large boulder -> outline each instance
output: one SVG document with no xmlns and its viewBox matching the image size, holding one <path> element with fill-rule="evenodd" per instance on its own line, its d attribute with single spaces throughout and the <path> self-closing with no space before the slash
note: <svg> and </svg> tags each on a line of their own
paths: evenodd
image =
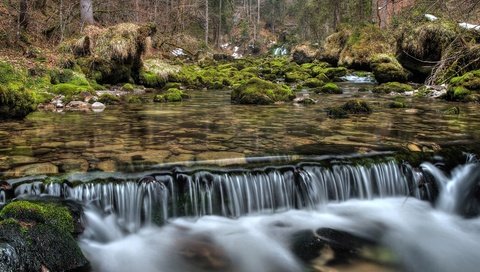
<svg viewBox="0 0 480 272">
<path fill-rule="evenodd" d="M 80 250 L 73 234 L 81 232 L 75 227 L 79 223 L 79 219 L 81 212 L 81 206 L 72 204 L 65 205 L 59 202 L 47 202 L 38 200 L 36 201 L 18 201 L 12 202 L 4 207 L 0 212 L 0 240 L 3 242 L 0 245 L 0 257 L 3 261 L 7 257 L 9 258 L 1 264 L 2 271 L 63 271 L 76 269 L 87 266 L 88 262 Z"/>
<path fill-rule="evenodd" d="M 309 63 L 314 61 L 317 54 L 317 50 L 309 45 L 305 44 L 303 44 L 297 46 L 292 49 L 292 59 L 295 63 L 300 64 Z"/>
<path fill-rule="evenodd" d="M 295 95 L 289 87 L 285 85 L 281 84 L 277 84 L 257 78 L 253 78 L 248 81 L 238 86 L 232 91 L 231 98 L 232 103 L 239 104 L 273 104 L 277 102 L 281 102 L 292 101 L 295 97 Z"/>
<path fill-rule="evenodd" d="M 344 30 L 334 33 L 327 37 L 324 44 L 322 49 L 319 54 L 318 58 L 323 61 L 330 63 L 332 65 L 336 66 L 339 61 L 341 52 L 343 51 L 351 34 L 351 32 Z"/>
<path fill-rule="evenodd" d="M 408 78 L 408 73 L 397 60 L 394 56 L 385 54 L 377 54 L 372 57 L 371 62 L 371 68 L 374 74 L 375 78 L 379 83 L 394 82 L 406 82 Z"/>
<path fill-rule="evenodd" d="M 413 28 L 404 28 L 397 41 L 397 53 L 400 63 L 405 67 L 415 73 L 420 80 L 424 79 L 430 75 L 434 67 L 441 59 L 458 34 L 456 24 L 439 21 L 427 22 Z"/>
<path fill-rule="evenodd" d="M 71 52 L 77 57 L 77 62 L 85 73 L 100 83 L 114 83 L 138 80 L 139 72 L 143 65 L 142 57 L 147 50 L 147 38 L 154 34 L 156 30 L 153 25 L 138 25 L 130 23 L 123 23 L 107 28 L 101 28 L 94 26 L 89 26 L 85 29 L 83 37 L 73 43 L 69 48 Z"/>
<path fill-rule="evenodd" d="M 373 56 L 380 53 L 387 54 L 395 54 L 395 39 L 383 30 L 373 25 L 369 25 L 355 30 L 349 37 L 345 47 L 340 54 L 339 65 L 354 69 L 369 70 L 371 65 L 371 60 Z"/>
</svg>

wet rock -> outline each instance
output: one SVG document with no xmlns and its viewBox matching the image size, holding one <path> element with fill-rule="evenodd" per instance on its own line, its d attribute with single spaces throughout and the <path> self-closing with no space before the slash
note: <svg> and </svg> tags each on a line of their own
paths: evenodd
<svg viewBox="0 0 480 272">
<path fill-rule="evenodd" d="M 190 235 L 190 237 L 182 238 L 178 243 L 178 254 L 188 263 L 198 268 L 204 269 L 208 271 L 229 271 L 231 268 L 231 261 L 228 255 L 224 252 L 220 246 L 216 245 L 214 241 L 209 237 L 198 235 L 194 236 Z"/>
<path fill-rule="evenodd" d="M 401 65 L 394 56 L 385 54 L 379 54 L 372 57 L 371 62 L 371 67 L 376 79 L 379 83 L 394 82 L 402 82 L 400 83 L 406 82 L 408 77 L 408 73 Z"/>
<path fill-rule="evenodd" d="M 78 140 L 80 141 L 72 141 L 65 143 L 65 148 L 69 149 L 70 148 L 83 148 L 91 146 L 89 141 L 84 141 Z"/>
<path fill-rule="evenodd" d="M 107 160 L 105 161 L 99 162 L 96 167 L 100 170 L 104 171 L 105 172 L 113 172 L 117 171 L 116 165 L 115 161 L 111 160 Z"/>
<path fill-rule="evenodd" d="M 402 93 L 413 92 L 413 87 L 407 84 L 405 84 L 397 82 L 389 82 L 380 85 L 374 88 L 372 92 L 375 93 L 383 94 L 398 93 Z"/>
<path fill-rule="evenodd" d="M 55 162 L 59 167 L 61 171 L 66 173 L 71 172 L 87 172 L 89 168 L 89 164 L 87 160 L 81 159 L 66 159 L 61 161 Z"/>
<path fill-rule="evenodd" d="M 73 236 L 74 230 L 74 224 L 72 215 L 67 208 L 59 204 L 51 203 L 43 203 L 24 201 L 16 201 L 7 205 L 0 212 L 1 219 L 0 224 L 0 240 L 4 242 L 0 244 L 0 258 L 2 258 L 0 265 L 3 271 L 63 271 L 75 269 L 86 266 L 88 262 L 83 255 L 78 246 Z"/>
<path fill-rule="evenodd" d="M 88 103 L 81 101 L 70 101 L 65 107 L 66 110 L 69 111 L 80 111 L 85 112 L 90 111 L 90 106 Z"/>
<path fill-rule="evenodd" d="M 51 163 L 36 163 L 38 164 L 33 164 L 17 167 L 13 169 L 6 171 L 6 175 L 8 176 L 17 177 L 34 175 L 47 174 L 56 174 L 59 172 L 57 166 Z"/>
<path fill-rule="evenodd" d="M 288 86 L 284 85 L 277 84 L 257 78 L 252 78 L 247 82 L 239 86 L 232 91 L 231 95 L 231 99 L 232 103 L 239 104 L 273 104 L 277 102 L 284 102 L 293 100 L 295 96 L 292 91 Z"/>
<path fill-rule="evenodd" d="M 233 152 L 205 152 L 197 155 L 196 156 L 196 160 L 199 161 L 211 161 L 209 160 L 215 161 L 216 164 L 219 165 L 223 166 L 235 164 L 244 164 L 246 163 L 246 159 L 244 155 L 245 154 Z"/>
<path fill-rule="evenodd" d="M 16 272 L 20 262 L 19 257 L 14 247 L 8 243 L 0 243 L 0 271 L 7 272 Z"/>
<path fill-rule="evenodd" d="M 104 104 L 100 102 L 97 102 L 93 103 L 91 107 L 93 111 L 97 112 L 101 112 L 101 111 L 105 110 L 106 107 L 105 104 Z"/>
<path fill-rule="evenodd" d="M 293 102 L 298 104 L 302 104 L 307 105 L 315 104 L 319 101 L 309 97 L 298 97 L 296 98 L 295 98 Z"/>
<path fill-rule="evenodd" d="M 292 50 L 292 60 L 296 63 L 302 65 L 300 64 L 308 63 L 312 62 L 315 58 L 317 51 L 309 45 L 304 44 L 294 47 Z"/>
</svg>

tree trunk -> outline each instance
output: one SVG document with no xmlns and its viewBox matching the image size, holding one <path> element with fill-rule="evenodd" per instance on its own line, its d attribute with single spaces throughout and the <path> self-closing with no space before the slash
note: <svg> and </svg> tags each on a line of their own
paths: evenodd
<svg viewBox="0 0 480 272">
<path fill-rule="evenodd" d="M 205 0 L 205 43 L 207 47 L 208 45 L 209 27 L 209 5 L 208 0 Z"/>
<path fill-rule="evenodd" d="M 20 0 L 19 17 L 19 22 L 18 20 L 19 25 L 22 29 L 26 29 L 28 26 L 29 21 L 28 16 L 28 0 Z"/>
<path fill-rule="evenodd" d="M 93 15 L 93 9 L 92 0 L 80 0 L 81 18 L 82 22 L 87 25 L 90 25 L 95 23 Z"/>
</svg>

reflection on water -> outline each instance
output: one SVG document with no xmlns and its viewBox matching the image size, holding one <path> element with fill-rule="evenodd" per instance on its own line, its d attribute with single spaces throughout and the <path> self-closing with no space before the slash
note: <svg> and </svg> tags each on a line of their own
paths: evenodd
<svg viewBox="0 0 480 272">
<path fill-rule="evenodd" d="M 40 173 L 52 173 L 74 171 L 85 171 L 94 169 L 106 171 L 135 171 L 142 166 L 167 162 L 251 157 L 257 155 L 339 153 L 392 148 L 402 146 L 410 141 L 433 144 L 440 144 L 456 140 L 479 141 L 480 114 L 474 105 L 460 104 L 461 115 L 445 115 L 441 112 L 454 104 L 425 99 L 407 98 L 408 103 L 413 109 L 389 109 L 386 104 L 394 98 L 390 96 L 374 98 L 373 94 L 356 92 L 361 84 L 341 83 L 346 93 L 340 96 L 330 95 L 312 96 L 320 101 L 317 105 L 302 106 L 291 104 L 264 106 L 231 105 L 229 91 L 196 91 L 192 93 L 192 99 L 184 103 L 111 106 L 103 113 L 34 113 L 24 121 L 2 123 L 0 129 L 0 171 L 10 176 L 20 176 Z M 354 116 L 349 119 L 329 119 L 326 114 L 327 107 L 339 105 L 356 96 L 369 100 L 375 112 L 369 116 Z"/>
</svg>

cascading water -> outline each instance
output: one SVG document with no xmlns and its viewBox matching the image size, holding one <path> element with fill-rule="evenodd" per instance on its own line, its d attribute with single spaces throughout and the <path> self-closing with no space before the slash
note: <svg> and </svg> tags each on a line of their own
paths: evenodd
<svg viewBox="0 0 480 272">
<path fill-rule="evenodd" d="M 315 239 L 305 244 L 309 245 L 335 238 L 325 236 L 329 229 L 350 234 L 358 238 L 343 238 L 346 243 L 355 243 L 355 239 L 363 239 L 392 252 L 393 258 L 378 269 L 368 269 L 364 271 L 477 271 L 480 264 L 480 243 L 480 218 L 464 219 L 454 212 L 478 214 L 478 205 L 473 194 L 480 181 L 480 166 L 474 159 L 465 165 L 458 167 L 448 177 L 432 164 L 424 163 L 419 171 L 406 164 L 386 162 L 362 166 L 339 163 L 327 168 L 317 163 L 303 163 L 292 166 L 259 168 L 251 170 L 174 170 L 155 173 L 144 173 L 139 176 L 124 175 L 99 178 L 102 182 L 58 183 L 45 185 L 40 182 L 26 183 L 16 187 L 16 195 L 31 194 L 46 194 L 77 199 L 93 205 L 85 213 L 86 229 L 80 244 L 94 271 L 144 271 L 148 272 L 193 271 L 236 271 L 240 272 L 261 271 L 303 271 L 312 265 L 302 258 L 295 246 L 296 239 L 307 233 L 314 234 Z M 343 270 L 332 262 L 328 247 L 319 248 L 312 247 L 302 251 L 320 251 L 307 254 L 321 256 L 321 267 L 315 271 Z M 430 204 L 436 193 L 433 182 L 441 192 L 436 196 L 436 209 Z"/>
<path fill-rule="evenodd" d="M 311 180 L 329 176 L 330 183 L 344 179 L 350 180 L 374 180 L 375 186 L 358 190 L 366 185 L 361 182 L 340 183 L 328 188 L 337 189 L 329 193 L 322 191 L 321 182 L 305 190 L 315 192 L 323 200 L 333 192 L 342 192 L 344 196 L 356 196 L 371 200 L 352 199 L 345 202 L 322 204 L 324 202 L 313 199 L 311 203 L 317 203 L 312 209 L 292 210 L 268 215 L 262 214 L 252 214 L 235 219 L 215 216 L 204 216 L 197 218 L 177 218 L 162 227 L 150 226 L 140 229 L 137 233 L 125 235 L 112 215 L 103 218 L 99 213 L 87 212 L 88 227 L 80 244 L 96 271 L 227 271 L 305 271 L 304 264 L 291 252 L 292 237 L 306 230 L 333 229 L 347 232 L 382 245 L 393 251 L 398 265 L 386 270 L 415 271 L 478 271 L 480 246 L 480 219 L 465 219 L 451 213 L 454 209 L 434 209 L 430 203 L 411 197 L 391 197 L 400 193 L 408 195 L 408 185 L 394 186 L 385 180 L 386 176 L 397 176 L 396 181 L 405 184 L 409 177 L 398 168 L 387 168 L 383 165 L 371 168 L 367 171 L 351 171 L 343 172 L 339 169 L 317 172 L 304 166 L 298 175 L 305 184 Z M 425 171 L 450 186 L 450 190 L 441 189 L 437 202 L 438 207 L 450 206 L 444 203 L 451 193 L 478 186 L 480 174 L 480 164 L 469 164 L 455 169 L 448 180 L 438 174 L 439 170 L 430 164 L 423 164 Z M 463 203 L 467 195 L 454 193 L 455 203 Z M 337 200 L 348 200 L 340 195 L 333 193 Z M 234 177 L 230 186 L 234 186 L 237 181 Z M 376 196 L 388 196 L 383 198 L 370 199 Z M 289 192 L 288 188 L 284 188 L 284 192 Z M 452 204 L 455 208 L 460 204 Z"/>
<path fill-rule="evenodd" d="M 294 209 L 315 209 L 318 205 L 355 199 L 369 199 L 392 196 L 412 196 L 422 199 L 432 199 L 428 186 L 421 189 L 422 177 L 407 165 L 402 165 L 392 161 L 372 165 L 367 167 L 344 164 L 337 165 L 327 168 L 314 163 L 305 163 L 294 166 L 274 167 L 250 170 L 211 171 L 203 170 L 192 172 L 177 170 L 167 172 L 146 174 L 143 178 L 133 177 L 117 178 L 94 183 L 87 182 L 73 186 L 69 183 L 51 183 L 44 185 L 41 181 L 23 184 L 16 188 L 16 196 L 44 194 L 74 199 L 93 205 L 104 211 L 116 214 L 123 227 L 131 232 L 138 230 L 143 225 L 147 225 L 153 222 L 161 224 L 169 219 L 184 216 L 200 217 L 206 215 L 218 215 L 237 218 L 246 214 L 279 212 Z"/>
</svg>

